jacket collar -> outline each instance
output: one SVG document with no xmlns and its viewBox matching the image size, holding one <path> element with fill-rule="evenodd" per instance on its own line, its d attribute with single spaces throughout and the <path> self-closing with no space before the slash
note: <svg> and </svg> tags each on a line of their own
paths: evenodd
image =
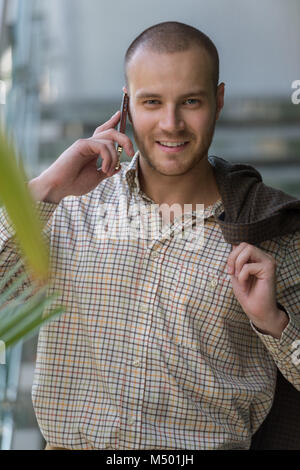
<svg viewBox="0 0 300 470">
<path fill-rule="evenodd" d="M 231 163 L 219 157 L 209 156 L 209 161 L 214 169 L 216 180 L 223 203 L 224 212 L 215 217 L 227 242 L 233 244 L 237 244 L 244 241 L 253 244 L 300 230 L 300 200 L 289 195 L 280 190 L 265 185 L 259 172 L 253 167 L 247 164 Z"/>
</svg>

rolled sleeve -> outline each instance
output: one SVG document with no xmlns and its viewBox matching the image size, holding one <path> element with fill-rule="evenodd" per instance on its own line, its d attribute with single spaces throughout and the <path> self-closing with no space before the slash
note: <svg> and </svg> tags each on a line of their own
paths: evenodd
<svg viewBox="0 0 300 470">
<path fill-rule="evenodd" d="M 251 321 L 250 323 L 252 328 L 259 337 L 271 355 L 283 375 L 300 391 L 300 360 L 296 360 L 297 348 L 300 344 L 300 231 L 291 234 L 283 254 L 283 261 L 280 267 L 277 277 L 276 292 L 277 296 L 278 306 L 284 310 L 289 318 L 289 322 L 278 339 L 268 334 L 264 334 L 257 329 Z"/>
<path fill-rule="evenodd" d="M 15 230 L 5 207 L 0 207 L 0 241 L 4 242 L 15 235 Z M 37 214 L 43 226 L 45 226 L 58 206 L 58 204 L 39 201 L 35 204 Z"/>
<path fill-rule="evenodd" d="M 265 334 L 259 331 L 252 322 L 250 322 L 251 326 L 256 333 L 260 338 L 266 347 L 277 359 L 282 358 L 282 359 L 288 355 L 288 360 L 290 360 L 290 352 L 294 342 L 300 339 L 300 323 L 298 318 L 294 316 L 291 312 L 285 310 L 287 315 L 289 319 L 289 322 L 283 331 L 280 338 L 276 338 L 268 334 Z"/>
</svg>

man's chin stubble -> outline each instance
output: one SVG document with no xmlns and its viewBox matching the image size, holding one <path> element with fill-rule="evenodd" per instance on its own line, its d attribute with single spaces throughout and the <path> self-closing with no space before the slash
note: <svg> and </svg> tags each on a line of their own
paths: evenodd
<svg viewBox="0 0 300 470">
<path fill-rule="evenodd" d="M 203 159 L 207 159 L 207 153 L 196 160 L 192 163 L 191 163 L 189 167 L 181 169 L 179 167 L 177 171 L 171 170 L 167 171 L 163 168 L 159 168 L 159 166 L 156 166 L 150 159 L 140 152 L 140 155 L 142 159 L 143 157 L 145 163 L 153 170 L 160 175 L 164 176 L 175 177 L 184 176 L 198 169 Z"/>
</svg>

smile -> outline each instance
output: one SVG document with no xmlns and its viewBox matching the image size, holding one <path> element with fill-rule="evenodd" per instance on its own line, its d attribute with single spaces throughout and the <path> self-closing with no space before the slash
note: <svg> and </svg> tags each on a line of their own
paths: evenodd
<svg viewBox="0 0 300 470">
<path fill-rule="evenodd" d="M 183 150 L 187 146 L 189 142 L 168 142 L 163 141 L 161 142 L 159 141 L 155 142 L 159 145 L 160 149 L 166 152 L 177 152 Z"/>
<path fill-rule="evenodd" d="M 164 146 L 171 147 L 181 146 L 185 144 L 185 142 L 159 142 L 160 144 Z"/>
</svg>

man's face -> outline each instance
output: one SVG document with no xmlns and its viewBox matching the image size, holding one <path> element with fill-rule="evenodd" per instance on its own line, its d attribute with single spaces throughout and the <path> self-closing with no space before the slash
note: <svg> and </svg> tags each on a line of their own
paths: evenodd
<svg viewBox="0 0 300 470">
<path fill-rule="evenodd" d="M 160 54 L 144 48 L 138 50 L 129 63 L 127 72 L 129 84 L 130 114 L 136 143 L 145 162 L 153 169 L 163 175 L 183 175 L 202 163 L 206 156 L 212 140 L 216 120 L 223 105 L 224 84 L 219 85 L 217 95 L 212 83 L 211 61 L 205 50 L 195 47 L 186 51 L 169 54 Z"/>
</svg>

